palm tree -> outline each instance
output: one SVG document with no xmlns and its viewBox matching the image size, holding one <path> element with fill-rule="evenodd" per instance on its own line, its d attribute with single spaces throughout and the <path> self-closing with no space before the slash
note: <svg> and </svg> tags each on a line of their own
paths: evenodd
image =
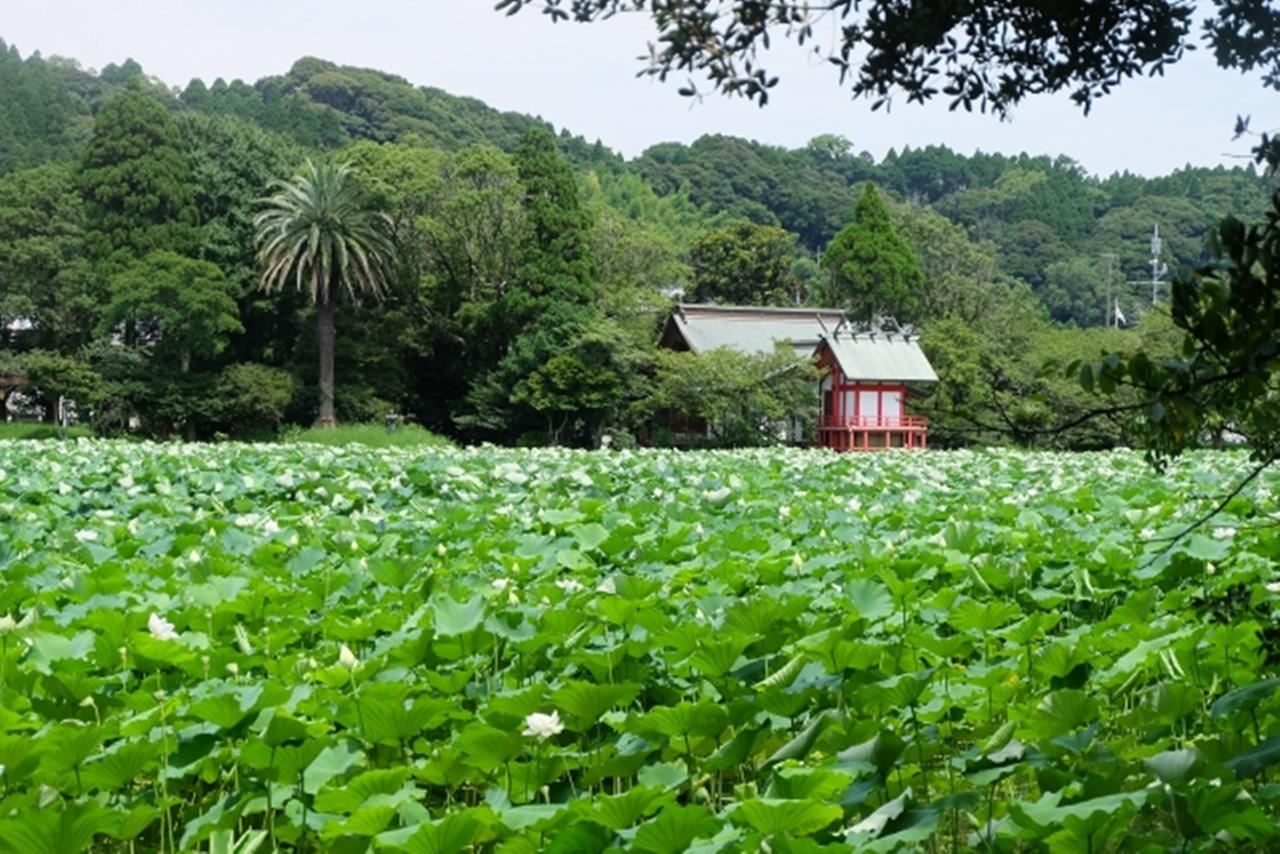
<svg viewBox="0 0 1280 854">
<path fill-rule="evenodd" d="M 316 307 L 319 359 L 320 408 L 317 426 L 334 427 L 334 304 L 337 290 L 345 290 L 353 300 L 368 295 L 380 299 L 385 295 L 395 262 L 389 217 L 374 208 L 354 179 L 354 169 L 346 163 L 306 161 L 297 175 L 287 181 L 273 181 L 270 195 L 262 200 L 264 208 L 255 218 L 257 257 L 262 269 L 261 286 L 270 293 L 292 285 L 308 293 Z"/>
</svg>

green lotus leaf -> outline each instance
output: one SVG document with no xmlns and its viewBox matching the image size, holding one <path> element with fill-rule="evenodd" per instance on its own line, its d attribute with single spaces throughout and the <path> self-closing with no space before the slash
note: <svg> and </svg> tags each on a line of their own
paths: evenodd
<svg viewBox="0 0 1280 854">
<path fill-rule="evenodd" d="M 766 760 L 765 765 L 769 766 L 789 760 L 796 760 L 805 758 L 823 734 L 830 728 L 840 724 L 843 718 L 837 711 L 827 709 L 814 716 L 800 733 L 779 748 Z"/>
<path fill-rule="evenodd" d="M 740 803 L 732 815 L 734 823 L 744 823 L 764 834 L 787 834 L 799 836 L 808 836 L 843 818 L 843 811 L 841 806 L 810 800 L 776 799 L 751 799 Z"/>
<path fill-rule="evenodd" d="M 1210 707 L 1210 711 L 1213 717 L 1227 717 L 1243 711 L 1254 709 L 1280 687 L 1280 677 L 1257 682 L 1231 691 L 1218 698 Z"/>
<path fill-rule="evenodd" d="M 1098 713 L 1098 705 L 1087 693 L 1077 690 L 1062 690 L 1046 695 L 1036 707 L 1032 723 L 1039 733 L 1050 736 L 1064 735 L 1077 729 L 1094 720 Z"/>
<path fill-rule="evenodd" d="M 448 816 L 438 820 L 425 822 L 402 829 L 379 834 L 376 839 L 379 848 L 415 854 L 457 854 L 467 849 L 482 831 L 484 826 L 471 814 L 462 813 Z"/>
<path fill-rule="evenodd" d="M 658 810 L 674 801 L 674 793 L 670 792 L 668 787 L 639 785 L 620 795 L 599 797 L 594 804 L 590 812 L 593 820 L 606 827 L 616 831 L 631 827 Z"/>
<path fill-rule="evenodd" d="M 687 850 L 696 839 L 713 836 L 719 829 L 720 823 L 707 807 L 690 805 L 686 806 L 668 806 L 655 817 L 641 826 L 634 837 L 632 845 L 635 850 L 657 854 L 678 854 Z"/>
<path fill-rule="evenodd" d="M 892 614 L 895 610 L 894 599 L 889 589 L 884 584 L 868 579 L 853 579 L 845 585 L 844 592 L 860 617 L 871 622 L 877 621 Z"/>
<path fill-rule="evenodd" d="M 718 735 L 728 724 L 728 715 L 722 706 L 706 700 L 695 703 L 682 702 L 672 706 L 662 706 L 651 709 L 646 713 L 633 719 L 629 726 L 639 733 L 654 733 L 675 739 L 708 737 Z"/>
<path fill-rule="evenodd" d="M 334 779 L 361 765 L 365 760 L 365 755 L 352 740 L 344 739 L 333 745 L 326 747 L 307 765 L 302 777 L 304 791 L 313 796 Z"/>
<path fill-rule="evenodd" d="M 117 813 L 91 801 L 84 803 L 71 803 L 56 809 L 45 808 L 27 811 L 15 817 L 0 820 L 0 840 L 7 850 L 15 852 L 43 852 L 58 854 L 90 850 L 95 840 L 103 836 L 114 836 L 118 830 L 120 821 Z"/>
<path fill-rule="evenodd" d="M 551 693 L 549 698 L 555 707 L 578 718 L 590 726 L 598 722 L 605 713 L 619 705 L 627 704 L 640 692 L 640 686 L 632 683 L 610 684 L 603 685 L 576 680 L 568 680 Z"/>
<path fill-rule="evenodd" d="M 479 626 L 483 621 L 485 609 L 484 598 L 475 596 L 465 602 L 458 602 L 447 595 L 435 602 L 433 626 L 439 636 L 450 637 L 467 634 Z"/>
<path fill-rule="evenodd" d="M 374 769 L 358 774 L 340 787 L 325 788 L 315 798 L 315 808 L 323 812 L 336 813 L 352 813 L 368 802 L 370 798 L 380 795 L 390 795 L 402 790 L 410 775 L 410 769 L 406 767 L 388 769 Z"/>
</svg>

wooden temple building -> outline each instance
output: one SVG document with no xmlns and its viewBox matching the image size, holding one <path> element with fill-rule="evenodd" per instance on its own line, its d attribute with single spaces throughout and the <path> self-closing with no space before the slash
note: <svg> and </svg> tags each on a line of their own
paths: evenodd
<svg viewBox="0 0 1280 854">
<path fill-rule="evenodd" d="M 927 448 L 927 419 L 908 412 L 910 390 L 922 383 L 937 382 L 937 377 L 919 345 L 918 338 L 909 331 L 854 328 L 840 309 L 779 308 L 678 304 L 664 328 L 660 342 L 663 347 L 700 353 L 723 347 L 753 354 L 770 352 L 781 342 L 791 346 L 798 357 L 814 359 L 822 374 L 816 391 L 819 412 L 815 444 L 838 451 L 858 451 Z M 792 430 L 797 436 L 806 431 Z"/>
</svg>

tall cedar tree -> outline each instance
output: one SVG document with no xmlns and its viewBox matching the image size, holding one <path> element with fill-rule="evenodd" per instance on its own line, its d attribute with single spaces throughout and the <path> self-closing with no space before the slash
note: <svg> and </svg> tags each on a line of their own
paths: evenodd
<svg viewBox="0 0 1280 854">
<path fill-rule="evenodd" d="M 554 136 L 547 129 L 535 128 L 526 134 L 514 155 L 518 176 L 525 189 L 524 204 L 526 212 L 523 235 L 518 250 L 521 261 L 516 287 L 509 293 L 512 317 L 527 319 L 525 312 L 543 310 L 550 303 L 592 304 L 595 300 L 596 263 L 590 247 L 591 216 L 581 201 L 577 179 L 570 165 L 558 152 Z"/>
<path fill-rule="evenodd" d="M 856 204 L 854 221 L 842 229 L 829 244 L 822 258 L 822 267 L 830 273 L 831 297 L 855 319 L 871 323 L 881 317 L 891 317 L 901 323 L 917 320 L 920 311 L 923 276 L 918 260 L 908 244 L 897 232 L 891 222 L 888 210 L 874 185 L 868 183 Z"/>
<path fill-rule="evenodd" d="M 86 205 L 86 243 L 102 274 L 108 277 L 151 252 L 163 249 L 188 255 L 195 251 L 197 214 L 193 196 L 191 168 L 176 122 L 163 105 L 140 88 L 130 88 L 113 97 L 98 115 L 83 158 L 79 182 Z"/>
<path fill-rule="evenodd" d="M 596 263 L 590 242 L 592 223 L 590 212 L 582 203 L 576 177 L 567 161 L 559 154 L 553 134 L 538 127 L 526 133 L 513 158 L 524 191 L 522 232 L 516 250 L 519 261 L 514 280 L 498 302 L 495 327 L 505 335 L 503 354 L 495 368 L 477 381 L 467 399 L 471 412 L 458 419 L 462 425 L 492 431 L 521 431 L 533 429 L 536 423 L 512 404 L 533 397 L 524 386 L 537 370 L 571 348 L 580 336 L 601 318 L 597 303 Z"/>
</svg>

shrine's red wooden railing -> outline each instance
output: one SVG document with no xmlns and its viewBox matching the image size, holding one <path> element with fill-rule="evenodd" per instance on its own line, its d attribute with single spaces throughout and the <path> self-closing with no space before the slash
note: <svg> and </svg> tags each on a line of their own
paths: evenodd
<svg viewBox="0 0 1280 854">
<path fill-rule="evenodd" d="M 819 425 L 821 429 L 840 429 L 861 430 L 865 429 L 880 430 L 927 430 L 927 417 L 907 415 L 897 417 L 875 416 L 866 416 L 840 417 L 827 415 L 821 418 Z"/>
</svg>

